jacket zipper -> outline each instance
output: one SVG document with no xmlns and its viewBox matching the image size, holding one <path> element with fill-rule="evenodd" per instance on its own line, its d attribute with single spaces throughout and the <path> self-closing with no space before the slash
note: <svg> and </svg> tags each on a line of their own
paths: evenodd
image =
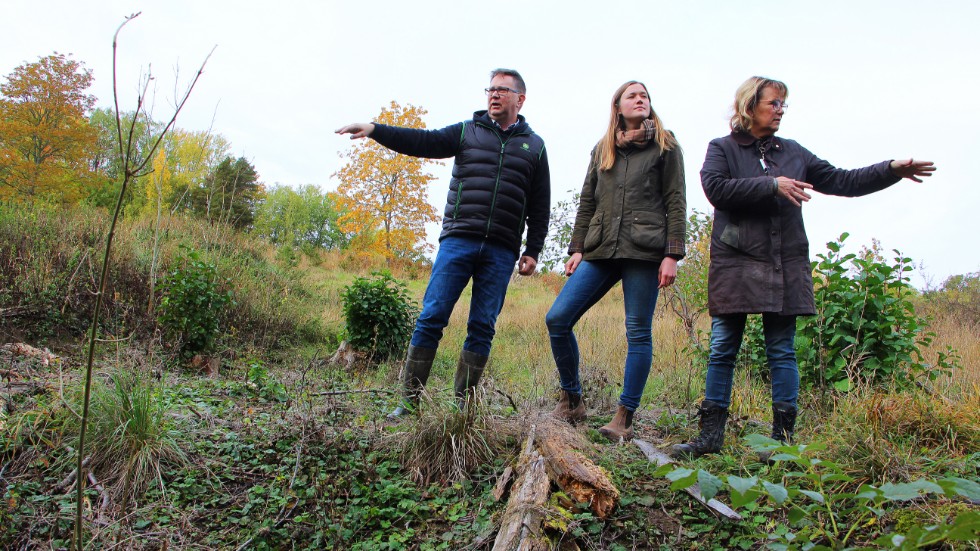
<svg viewBox="0 0 980 551">
<path fill-rule="evenodd" d="M 484 238 L 488 238 L 492 224 L 493 216 L 495 210 L 497 193 L 499 189 L 499 184 L 506 144 L 513 138 L 517 136 L 524 136 L 530 134 L 524 133 L 514 134 L 510 136 L 505 140 L 499 135 L 496 130 L 485 125 L 480 124 L 493 132 L 501 142 L 501 147 L 498 162 L 498 170 L 496 176 L 493 195 L 491 201 L 491 207 L 486 227 Z"/>
</svg>

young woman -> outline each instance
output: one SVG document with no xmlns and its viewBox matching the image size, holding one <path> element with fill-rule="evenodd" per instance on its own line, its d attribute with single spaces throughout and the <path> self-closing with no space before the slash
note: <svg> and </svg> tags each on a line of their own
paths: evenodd
<svg viewBox="0 0 980 551">
<path fill-rule="evenodd" d="M 586 415 L 579 378 L 579 352 L 573 328 L 582 315 L 595 304 L 620 280 L 623 284 L 627 348 L 623 389 L 615 417 L 599 431 L 612 441 L 631 439 L 633 414 L 639 404 L 652 362 L 652 319 L 659 291 L 673 283 L 677 272 L 677 263 L 685 254 L 686 210 L 685 184 L 682 152 L 673 134 L 665 129 L 651 106 L 647 87 L 640 82 L 630 81 L 619 87 L 613 95 L 608 129 L 594 149 L 582 190 L 565 269 L 568 280 L 546 317 L 552 349 L 561 385 L 560 400 L 553 414 L 569 422 L 581 421 Z"/>
</svg>

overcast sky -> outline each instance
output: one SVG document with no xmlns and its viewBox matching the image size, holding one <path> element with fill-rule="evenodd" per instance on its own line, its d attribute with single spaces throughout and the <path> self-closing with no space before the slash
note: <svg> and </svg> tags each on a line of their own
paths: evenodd
<svg viewBox="0 0 980 551">
<path fill-rule="evenodd" d="M 0 75 L 53 52 L 70 53 L 94 72 L 93 92 L 102 107 L 111 105 L 111 36 L 126 14 L 143 13 L 120 34 L 121 106 L 133 109 L 139 72 L 151 67 L 157 83 L 155 119 L 168 116 L 176 87 L 182 89 L 211 49 L 217 46 L 178 126 L 191 130 L 213 129 L 230 140 L 234 153 L 249 158 L 265 184 L 337 186 L 331 175 L 341 166 L 338 153 L 351 143 L 332 132 L 343 124 L 370 120 L 392 100 L 425 107 L 430 129 L 457 123 L 483 107 L 491 68 L 513 67 L 524 75 L 529 90 L 522 113 L 546 142 L 550 158 L 554 201 L 580 189 L 591 149 L 604 130 L 612 92 L 626 80 L 646 82 L 656 111 L 678 138 L 685 152 L 689 208 L 710 211 L 698 176 L 708 141 L 725 133 L 735 88 L 751 74 L 781 79 L 790 86 L 789 105 L 779 135 L 793 139 L 838 167 L 855 168 L 894 157 L 935 160 L 938 173 L 921 185 L 906 180 L 876 195 L 853 199 L 817 195 L 804 207 L 812 255 L 845 230 L 851 252 L 878 238 L 887 252 L 896 248 L 925 266 L 912 282 L 921 287 L 923 274 L 938 284 L 948 275 L 980 270 L 980 248 L 974 242 L 980 198 L 973 161 L 980 150 L 980 113 L 976 99 L 980 84 L 980 3 L 969 1 L 826 1 L 800 2 L 712 1 L 615 3 L 564 1 L 460 2 L 184 0 L 12 0 L 0 20 Z M 430 170 L 438 177 L 429 200 L 442 211 L 451 163 Z"/>
</svg>

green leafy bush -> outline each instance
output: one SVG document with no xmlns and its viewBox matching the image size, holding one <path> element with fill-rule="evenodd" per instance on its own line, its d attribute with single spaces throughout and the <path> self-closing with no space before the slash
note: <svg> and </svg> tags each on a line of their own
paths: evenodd
<svg viewBox="0 0 980 551">
<path fill-rule="evenodd" d="M 184 255 L 162 283 L 162 296 L 159 308 L 159 322 L 169 334 L 179 339 L 181 352 L 186 355 L 211 351 L 227 306 L 234 305 L 231 289 L 222 290 L 222 284 L 227 285 L 227 280 L 219 280 L 215 265 L 202 259 L 197 251 L 181 247 Z"/>
<path fill-rule="evenodd" d="M 350 285 L 345 287 L 342 294 L 343 310 L 346 322 L 346 340 L 355 349 L 372 353 L 373 357 L 382 361 L 398 354 L 404 350 L 411 336 L 415 318 L 419 311 L 417 304 L 408 294 L 405 284 L 394 279 L 389 272 L 372 272 L 373 279 L 359 277 Z"/>
<path fill-rule="evenodd" d="M 800 316 L 797 320 L 796 348 L 802 385 L 848 391 L 857 383 L 894 382 L 906 388 L 922 377 L 934 380 L 958 367 L 958 356 L 953 349 L 940 354 L 936 365 L 927 364 L 921 351 L 932 343 L 936 333 L 927 330 L 928 320 L 916 313 L 913 300 L 918 293 L 908 282 L 913 260 L 896 251 L 892 264 L 882 258 L 876 246 L 857 254 L 841 252 L 848 233 L 843 233 L 837 241 L 829 242 L 827 254 L 816 254 L 820 260 L 813 263 L 817 316 Z M 750 316 L 739 361 L 768 378 L 761 322 Z"/>
<path fill-rule="evenodd" d="M 759 539 L 767 542 L 766 548 L 783 551 L 794 549 L 829 550 L 858 549 L 854 543 L 869 543 L 869 538 L 884 549 L 915 549 L 947 542 L 975 541 L 980 533 L 980 514 L 974 511 L 965 512 L 943 524 L 911 527 L 905 535 L 870 527 L 881 527 L 879 520 L 891 509 L 912 501 L 922 501 L 934 498 L 953 500 L 975 500 L 980 498 L 980 483 L 955 476 L 933 481 L 922 479 L 905 483 L 886 483 L 880 486 L 860 483 L 835 462 L 816 455 L 825 447 L 821 444 L 783 445 L 767 437 L 755 434 L 744 439 L 754 451 L 773 453 L 772 461 L 788 465 L 781 480 L 771 482 L 757 476 L 715 475 L 707 471 L 667 464 L 655 472 L 671 481 L 671 490 L 681 490 L 697 484 L 704 498 L 709 499 L 726 490 L 733 508 L 750 512 L 761 502 L 769 502 L 785 515 L 789 529 L 780 526 L 775 529 L 768 525 L 759 527 Z"/>
<path fill-rule="evenodd" d="M 909 386 L 917 377 L 926 376 L 932 381 L 942 374 L 948 374 L 955 365 L 947 361 L 937 366 L 927 365 L 919 349 L 929 346 L 936 334 L 926 330 L 927 320 L 916 314 L 912 300 L 916 293 L 910 284 L 908 275 L 912 270 L 912 260 L 896 250 L 893 262 L 889 264 L 873 249 L 860 255 L 841 253 L 842 245 L 848 234 L 844 232 L 838 241 L 827 243 L 828 253 L 817 255 L 820 261 L 813 264 L 815 272 L 815 295 L 818 314 L 815 318 L 800 317 L 796 339 L 802 380 L 818 386 L 847 390 L 857 381 L 873 382 L 894 381 L 901 386 Z"/>
</svg>

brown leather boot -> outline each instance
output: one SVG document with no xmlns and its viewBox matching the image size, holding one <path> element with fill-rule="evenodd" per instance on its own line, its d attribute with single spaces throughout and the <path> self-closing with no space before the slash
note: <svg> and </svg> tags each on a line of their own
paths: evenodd
<svg viewBox="0 0 980 551">
<path fill-rule="evenodd" d="M 611 421 L 606 425 L 598 429 L 600 433 L 613 442 L 628 441 L 632 439 L 633 435 L 632 425 L 634 412 L 627 410 L 625 406 L 619 405 L 615 415 Z"/>
<path fill-rule="evenodd" d="M 586 409 L 581 395 L 563 390 L 560 390 L 560 399 L 553 413 L 553 416 L 569 423 L 574 424 L 583 420 L 586 418 Z"/>
</svg>

